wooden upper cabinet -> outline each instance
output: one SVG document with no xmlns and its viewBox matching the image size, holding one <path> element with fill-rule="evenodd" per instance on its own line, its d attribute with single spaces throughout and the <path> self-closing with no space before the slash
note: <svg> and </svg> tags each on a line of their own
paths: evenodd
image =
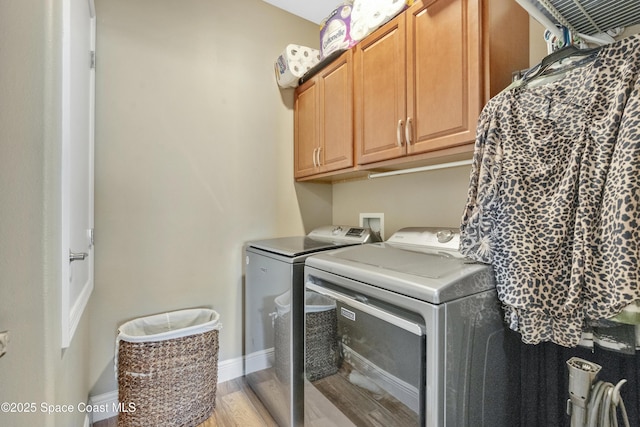
<svg viewBox="0 0 640 427">
<path fill-rule="evenodd" d="M 442 0 L 427 8 L 418 4 L 407 12 L 407 131 L 407 150 L 410 154 L 441 149 L 467 143 L 475 139 L 475 129 L 481 106 L 481 78 L 480 45 L 481 35 L 478 29 L 480 18 L 479 2 L 471 0 Z"/>
<path fill-rule="evenodd" d="M 294 178 L 307 176 L 316 173 L 317 152 L 319 145 L 319 87 L 317 80 L 313 79 L 305 83 L 304 87 L 300 87 L 296 92 L 294 112 Z"/>
<path fill-rule="evenodd" d="M 356 45 L 354 63 L 355 119 L 355 138 L 359 164 L 368 163 L 404 155 L 406 151 L 404 140 L 406 113 L 406 82 L 405 15 L 403 14 L 385 25 Z"/>
<path fill-rule="evenodd" d="M 477 119 L 486 101 L 509 84 L 511 72 L 528 67 L 528 15 L 514 0 L 439 0 L 427 7 L 426 2 L 418 1 L 403 14 L 366 38 L 356 46 L 354 59 L 355 133 L 357 163 L 361 165 L 410 156 L 428 153 L 436 155 L 444 150 L 464 146 L 470 147 L 475 138 Z"/>
<path fill-rule="evenodd" d="M 347 51 L 312 78 L 296 89 L 294 113 L 294 178 L 301 178 L 347 168 L 354 166 L 353 144 L 353 88 L 352 51 Z"/>
<path fill-rule="evenodd" d="M 321 89 L 320 106 L 320 143 L 319 164 L 322 172 L 326 172 L 350 167 L 354 165 L 353 146 L 353 88 L 352 51 L 347 51 L 318 76 Z"/>
<path fill-rule="evenodd" d="M 477 121 L 482 108 L 489 99 L 510 84 L 512 72 L 527 68 L 529 61 L 528 15 L 514 0 L 417 0 L 411 7 L 378 29 L 296 89 L 295 96 L 294 166 L 296 179 L 322 179 L 384 167 L 400 168 L 427 162 L 432 163 L 454 156 L 467 156 L 473 149 Z"/>
</svg>

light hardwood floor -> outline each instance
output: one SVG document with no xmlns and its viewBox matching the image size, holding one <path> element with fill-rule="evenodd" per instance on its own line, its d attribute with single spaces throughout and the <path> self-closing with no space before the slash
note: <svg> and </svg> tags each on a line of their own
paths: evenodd
<svg viewBox="0 0 640 427">
<path fill-rule="evenodd" d="M 305 382 L 305 425 L 313 427 L 395 426 L 418 426 L 419 416 L 390 395 L 381 391 L 370 391 L 365 388 L 355 387 L 348 379 L 351 368 L 345 362 L 338 373 L 319 379 L 312 384 Z M 218 384 L 216 396 L 216 408 L 212 416 L 198 427 L 277 427 L 278 425 L 243 377 Z M 276 371 L 272 368 L 254 373 L 250 380 L 262 398 L 273 411 L 277 419 L 286 419 L 287 409 L 283 404 L 286 400 L 285 392 L 277 379 Z M 117 418 L 113 418 L 94 423 L 93 427 L 117 427 Z"/>
<path fill-rule="evenodd" d="M 216 408 L 212 416 L 197 427 L 277 427 L 276 423 L 250 388 L 245 382 L 244 378 L 241 377 L 230 381 L 218 384 L 216 395 Z M 117 427 L 117 417 L 116 417 L 94 423 L 92 427 Z"/>
</svg>

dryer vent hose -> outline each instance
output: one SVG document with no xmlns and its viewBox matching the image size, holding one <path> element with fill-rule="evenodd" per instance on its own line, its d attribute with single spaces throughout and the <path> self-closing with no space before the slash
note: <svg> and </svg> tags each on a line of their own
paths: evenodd
<svg viewBox="0 0 640 427">
<path fill-rule="evenodd" d="M 620 408 L 625 427 L 630 427 L 628 417 L 624 403 L 620 395 L 620 388 L 626 383 L 625 379 L 620 380 L 615 386 L 611 383 L 600 381 L 594 383 L 595 377 L 602 367 L 596 364 L 573 356 L 567 363 L 569 370 L 569 392 L 570 398 L 567 403 L 567 412 L 571 417 L 571 427 L 617 427 L 617 409 Z"/>
</svg>

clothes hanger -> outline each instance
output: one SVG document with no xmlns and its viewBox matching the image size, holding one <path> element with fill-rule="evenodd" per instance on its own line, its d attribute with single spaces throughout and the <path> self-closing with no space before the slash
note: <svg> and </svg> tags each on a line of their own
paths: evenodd
<svg viewBox="0 0 640 427">
<path fill-rule="evenodd" d="M 592 56 L 599 51 L 601 47 L 598 47 L 586 49 L 581 49 L 572 44 L 559 49 L 548 55 L 536 66 L 527 71 L 522 78 L 522 83 L 526 83 L 545 74 L 545 73 L 552 65 L 572 57 L 587 57 Z"/>
</svg>

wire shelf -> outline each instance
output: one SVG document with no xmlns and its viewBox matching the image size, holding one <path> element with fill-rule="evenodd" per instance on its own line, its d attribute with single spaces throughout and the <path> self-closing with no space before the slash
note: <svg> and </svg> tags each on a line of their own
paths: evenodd
<svg viewBox="0 0 640 427">
<path fill-rule="evenodd" d="M 588 35 L 596 35 L 620 27 L 624 27 L 640 23 L 640 2 L 636 0 L 517 0 L 527 10 L 525 3 L 536 8 L 550 21 L 554 24 L 565 26 L 573 32 Z"/>
</svg>

